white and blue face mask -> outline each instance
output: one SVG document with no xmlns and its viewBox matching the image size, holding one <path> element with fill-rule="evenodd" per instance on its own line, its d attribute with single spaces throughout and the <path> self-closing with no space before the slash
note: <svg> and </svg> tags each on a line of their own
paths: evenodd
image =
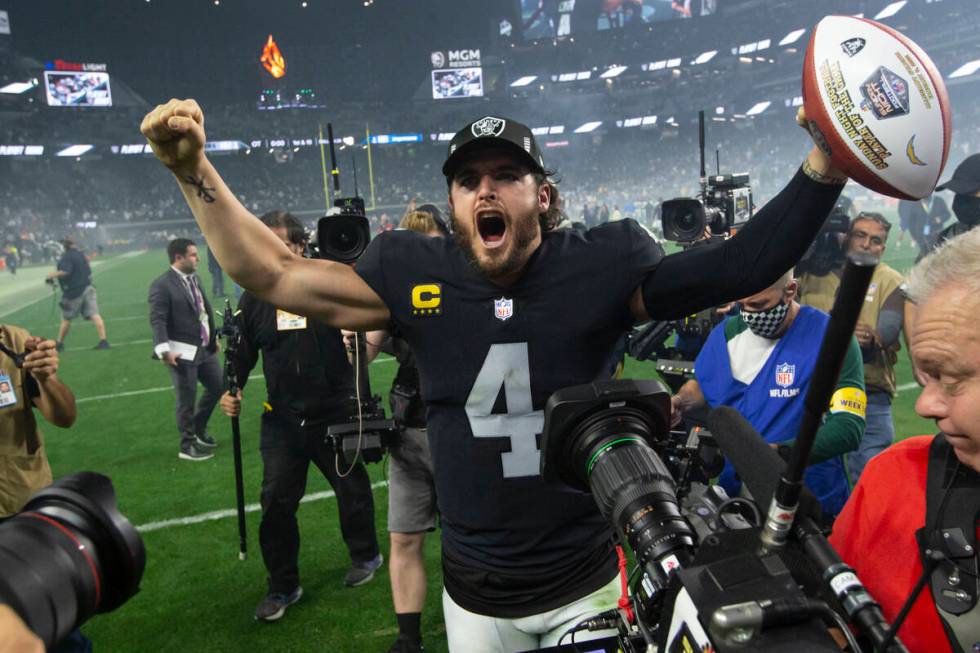
<svg viewBox="0 0 980 653">
<path fill-rule="evenodd" d="M 771 308 L 756 312 L 749 312 L 743 309 L 740 315 L 751 331 L 757 336 L 770 339 L 775 339 L 776 335 L 786 318 L 789 308 L 789 302 L 781 301 Z"/>
</svg>

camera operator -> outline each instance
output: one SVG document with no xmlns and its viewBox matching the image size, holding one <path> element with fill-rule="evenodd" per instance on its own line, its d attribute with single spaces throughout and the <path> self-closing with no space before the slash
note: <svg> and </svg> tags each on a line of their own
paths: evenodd
<svg viewBox="0 0 980 653">
<path fill-rule="evenodd" d="M 791 444 L 803 417 L 805 397 L 816 362 L 820 340 L 829 320 L 827 314 L 794 301 L 798 284 L 788 272 L 768 289 L 741 300 L 741 312 L 714 328 L 695 362 L 696 379 L 689 380 L 671 399 L 672 422 L 676 423 L 687 412 L 707 404 L 712 407 L 729 406 L 736 408 L 768 442 L 783 453 Z M 825 512 L 834 516 L 840 511 L 848 495 L 848 482 L 841 456 L 857 448 L 865 427 L 865 394 L 860 352 L 856 341 L 852 341 L 827 415 L 817 434 L 804 482 L 820 501 Z M 727 465 L 719 480 L 732 497 L 739 491 L 739 484 L 731 466 Z"/>
<path fill-rule="evenodd" d="M 923 574 L 923 560 L 931 560 L 927 550 L 940 560 L 898 634 L 912 652 L 975 651 L 980 640 L 977 562 L 977 526 L 980 509 L 980 322 L 980 231 L 974 230 L 950 240 L 915 266 L 909 274 L 907 296 L 918 305 L 917 320 L 911 340 L 912 356 L 926 383 L 914 407 L 919 416 L 935 420 L 940 432 L 936 435 L 909 438 L 890 447 L 870 461 L 834 527 L 831 542 L 882 606 L 885 617 L 893 622 Z"/>
<path fill-rule="evenodd" d="M 77 418 L 74 394 L 58 377 L 59 358 L 55 341 L 33 336 L 23 328 L 5 324 L 0 327 L 0 457 L 0 522 L 18 513 L 31 496 L 53 482 L 42 435 L 32 409 L 36 408 L 48 423 L 63 428 L 71 427 Z M 91 650 L 90 642 L 77 629 L 54 650 L 63 652 Z"/>
<path fill-rule="evenodd" d="M 61 428 L 68 428 L 74 423 L 76 416 L 74 393 L 57 377 L 59 361 L 55 342 L 31 335 L 23 328 L 3 324 L 0 328 L 0 344 L 13 353 L 27 352 L 21 366 L 6 352 L 0 352 L 0 519 L 16 514 L 33 493 L 49 485 L 52 479 L 42 435 L 31 408 L 37 408 L 46 421 Z"/>
<path fill-rule="evenodd" d="M 351 587 L 368 583 L 382 563 L 375 531 L 373 497 L 367 472 L 360 462 L 351 467 L 338 462 L 325 437 L 327 425 L 349 422 L 357 413 L 353 375 L 339 330 L 282 310 L 245 292 L 239 303 L 242 341 L 235 364 L 243 388 L 261 350 L 268 395 L 262 417 L 260 448 L 263 461 L 260 543 L 268 574 L 268 594 L 255 609 L 255 619 L 276 622 L 302 595 L 298 570 L 299 536 L 296 511 L 305 492 L 309 463 L 315 464 L 336 492 L 342 534 L 353 564 L 344 577 L 344 584 Z M 301 222 L 289 213 L 275 210 L 262 216 L 261 221 L 288 249 L 292 256 L 301 257 L 306 247 L 306 234 Z M 233 418 L 241 413 L 241 390 L 234 398 L 227 391 L 220 400 L 221 411 Z"/>
<path fill-rule="evenodd" d="M 386 331 L 374 331 L 366 335 L 368 361 L 373 360 L 380 351 L 395 357 L 399 364 L 390 393 L 392 416 L 403 426 L 398 446 L 390 449 L 388 468 L 388 528 L 390 535 L 390 575 L 393 601 L 399 629 L 399 636 L 387 653 L 413 653 L 422 651 L 421 615 L 426 593 L 426 577 L 423 554 L 423 546 L 426 532 L 435 530 L 437 509 L 432 462 L 426 431 L 425 406 L 420 393 L 419 373 L 411 350 L 404 340 Z M 430 237 L 448 237 L 449 233 L 438 209 L 432 205 L 423 205 L 402 219 L 397 228 L 416 231 Z M 345 331 L 345 338 L 353 334 Z"/>
<path fill-rule="evenodd" d="M 194 100 L 174 100 L 149 112 L 140 127 L 158 158 L 172 172 L 207 239 L 228 274 L 258 296 L 281 307 L 351 330 L 375 330 L 395 323 L 416 356 L 426 406 L 441 525 L 444 581 L 443 605 L 450 650 L 472 653 L 523 650 L 552 645 L 582 618 L 615 606 L 619 590 L 613 532 L 590 496 L 541 480 L 538 440 L 546 400 L 556 389 L 597 379 L 621 335 L 636 321 L 672 320 L 762 289 L 798 260 L 837 199 L 846 178 L 816 146 L 788 185 L 731 239 L 716 248 L 697 248 L 669 256 L 631 219 L 585 231 L 552 229 L 560 218 L 558 194 L 531 130 L 516 121 L 489 115 L 463 127 L 450 142 L 444 167 L 455 238 L 433 239 L 402 229 L 377 236 L 353 269 L 341 263 L 298 259 L 239 203 L 204 154 L 203 112 Z"/>
<path fill-rule="evenodd" d="M 48 280 L 57 280 L 62 290 L 62 316 L 57 343 L 57 350 L 62 351 L 64 347 L 64 340 L 71 326 L 71 321 L 81 314 L 84 319 L 91 320 L 96 329 L 99 341 L 95 349 L 109 349 L 104 321 L 99 313 L 95 288 L 91 283 L 91 269 L 87 258 L 77 247 L 73 239 L 65 238 L 62 242 L 65 250 L 57 264 L 57 270 L 46 275 Z"/>
<path fill-rule="evenodd" d="M 873 274 L 854 334 L 861 349 L 868 400 L 865 433 L 857 450 L 848 456 L 848 469 L 852 484 L 856 483 L 869 459 L 891 445 L 894 439 L 894 428 L 890 406 L 897 393 L 895 366 L 900 345 L 899 335 L 903 328 L 905 299 L 901 289 L 903 276 L 885 263 L 879 263 Z M 846 253 L 867 252 L 880 260 L 884 254 L 891 225 L 883 215 L 873 212 L 861 212 L 852 220 L 845 242 Z M 842 265 L 810 285 L 810 291 L 801 294 L 801 303 L 817 307 L 832 305 L 840 283 Z"/>
</svg>

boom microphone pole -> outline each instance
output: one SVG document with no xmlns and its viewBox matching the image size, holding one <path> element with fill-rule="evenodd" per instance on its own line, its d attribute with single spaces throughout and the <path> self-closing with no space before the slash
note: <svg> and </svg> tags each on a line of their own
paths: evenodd
<svg viewBox="0 0 980 653">
<path fill-rule="evenodd" d="M 223 317 L 223 324 L 217 334 L 226 337 L 225 360 L 225 371 L 228 382 L 228 391 L 233 396 L 237 395 L 241 386 L 236 362 L 240 343 L 241 333 L 237 320 L 238 313 L 233 313 L 229 300 L 226 299 Z M 231 417 L 233 441 L 233 455 L 235 471 L 236 493 L 236 503 L 239 538 L 239 560 L 247 560 L 247 543 L 244 502 L 243 471 L 239 416 Z"/>
<path fill-rule="evenodd" d="M 858 316 L 863 306 L 869 283 L 879 259 L 867 253 L 855 253 L 848 255 L 839 290 L 830 314 L 830 320 L 824 335 L 818 359 L 822 363 L 816 367 L 804 401 L 804 412 L 796 441 L 792 449 L 790 460 L 777 486 L 761 536 L 762 548 L 769 551 L 783 548 L 798 508 L 804 472 L 819 428 L 834 391 L 847 351 L 850 346 Z"/>
</svg>

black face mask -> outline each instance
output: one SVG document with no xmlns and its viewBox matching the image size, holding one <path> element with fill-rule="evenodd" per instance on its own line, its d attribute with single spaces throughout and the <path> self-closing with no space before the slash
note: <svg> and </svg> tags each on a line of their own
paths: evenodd
<svg viewBox="0 0 980 653">
<path fill-rule="evenodd" d="M 952 205 L 952 209 L 958 221 L 969 226 L 973 226 L 980 223 L 980 198 L 972 195 L 955 194 Z"/>
</svg>

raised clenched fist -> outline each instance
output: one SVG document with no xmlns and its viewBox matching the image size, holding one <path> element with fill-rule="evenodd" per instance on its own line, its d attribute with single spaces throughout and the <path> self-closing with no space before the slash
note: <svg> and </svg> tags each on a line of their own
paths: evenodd
<svg viewBox="0 0 980 653">
<path fill-rule="evenodd" d="M 156 107 L 145 116 L 140 126 L 140 131 L 147 139 L 154 153 L 161 162 L 174 172 L 194 172 L 204 156 L 205 135 L 204 128 L 204 115 L 198 103 L 194 99 L 172 100 Z"/>
</svg>

